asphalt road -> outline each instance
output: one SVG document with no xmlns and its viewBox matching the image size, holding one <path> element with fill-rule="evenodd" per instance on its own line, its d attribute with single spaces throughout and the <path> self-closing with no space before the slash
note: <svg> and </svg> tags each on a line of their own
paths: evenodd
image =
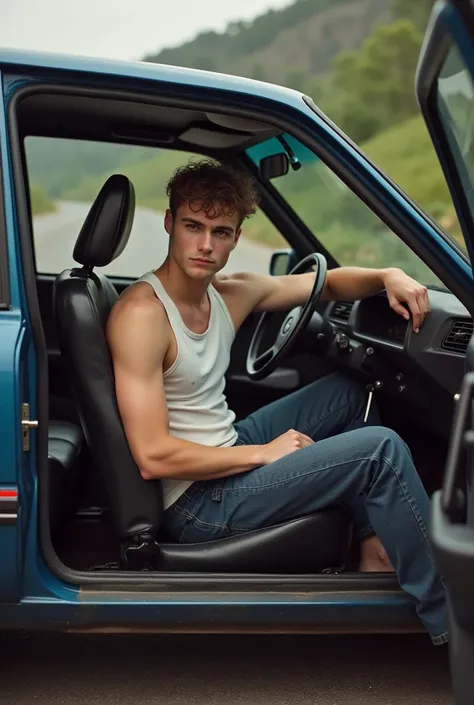
<svg viewBox="0 0 474 705">
<path fill-rule="evenodd" d="M 410 636 L 303 636 L 170 636 L 72 635 L 0 634 L 1 674 L 1 705 L 94 705 L 205 705 L 453 705 L 450 689 L 447 653 L 432 646 L 424 635 Z"/>
<path fill-rule="evenodd" d="M 60 202 L 55 213 L 38 216 L 34 220 L 34 232 L 38 271 L 44 273 L 57 273 L 75 264 L 72 255 L 75 242 L 91 204 L 68 202 Z M 163 227 L 163 215 L 150 209 L 137 208 L 130 240 L 124 251 L 113 263 L 99 270 L 113 275 L 139 277 L 144 273 L 159 266 L 166 256 L 168 245 L 168 236 Z M 241 238 L 236 248 L 232 253 L 224 272 L 246 271 L 258 273 L 268 273 L 271 249 L 257 243 Z"/>
</svg>

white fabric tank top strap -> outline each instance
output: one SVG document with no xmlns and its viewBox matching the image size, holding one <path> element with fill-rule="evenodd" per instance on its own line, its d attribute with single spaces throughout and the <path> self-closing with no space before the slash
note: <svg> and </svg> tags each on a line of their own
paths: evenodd
<svg viewBox="0 0 474 705">
<path fill-rule="evenodd" d="M 178 332 L 174 329 L 178 326 L 186 333 L 186 335 L 197 340 L 201 339 L 207 335 L 213 316 L 213 309 L 211 297 L 210 298 L 210 315 L 208 328 L 202 333 L 197 333 L 189 329 L 185 324 L 177 306 L 166 290 L 160 279 L 152 272 L 147 272 L 137 281 L 145 281 L 152 286 L 157 296 L 164 306 L 171 324 L 176 336 Z"/>
</svg>

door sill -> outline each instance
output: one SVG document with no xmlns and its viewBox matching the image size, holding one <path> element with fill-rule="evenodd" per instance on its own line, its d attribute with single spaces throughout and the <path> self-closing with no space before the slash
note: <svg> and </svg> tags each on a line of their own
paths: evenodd
<svg viewBox="0 0 474 705">
<path fill-rule="evenodd" d="M 269 591 L 290 594 L 300 592 L 345 592 L 382 591 L 397 592 L 401 590 L 395 573 L 368 573 L 346 572 L 331 574 L 318 573 L 312 574 L 266 574 L 163 572 L 133 572 L 109 570 L 81 571 L 71 569 L 64 565 L 55 555 L 53 560 L 48 562 L 53 573 L 63 581 L 80 586 L 82 590 L 92 589 L 123 592 L 124 589 L 136 593 L 153 591 L 158 592 L 164 591 L 173 593 L 206 592 L 265 592 Z"/>
</svg>

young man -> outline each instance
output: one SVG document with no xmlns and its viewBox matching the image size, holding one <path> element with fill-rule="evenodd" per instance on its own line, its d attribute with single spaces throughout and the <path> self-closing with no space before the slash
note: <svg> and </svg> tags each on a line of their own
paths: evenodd
<svg viewBox="0 0 474 705">
<path fill-rule="evenodd" d="M 225 376 L 234 335 L 250 312 L 288 309 L 306 302 L 314 281 L 314 273 L 277 277 L 248 274 L 218 276 L 239 240 L 243 220 L 255 212 L 257 197 L 249 177 L 205 160 L 179 169 L 168 184 L 169 207 L 164 218 L 169 239 L 168 257 L 156 271 L 145 274 L 120 297 L 109 318 L 107 333 L 114 366 L 118 404 L 131 450 L 144 479 L 163 480 L 166 529 L 180 542 L 206 541 L 282 522 L 342 503 L 352 514 L 361 546 L 361 571 L 395 570 L 402 587 L 413 596 L 419 614 L 435 644 L 447 641 L 444 588 L 435 568 L 426 532 L 429 502 L 404 441 L 388 428 L 379 427 L 375 407 L 367 424 L 363 420 L 367 397 L 362 387 L 340 375 L 331 375 L 257 411 L 238 424 L 224 397 Z M 328 272 L 323 300 L 358 300 L 385 289 L 391 307 L 408 320 L 410 311 L 416 332 L 430 309 L 427 289 L 397 269 L 374 270 L 348 267 Z"/>
</svg>

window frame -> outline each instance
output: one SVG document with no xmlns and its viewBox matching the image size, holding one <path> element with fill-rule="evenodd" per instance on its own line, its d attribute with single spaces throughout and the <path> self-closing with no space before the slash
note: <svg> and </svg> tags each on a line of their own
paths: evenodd
<svg viewBox="0 0 474 705">
<path fill-rule="evenodd" d="M 474 227 L 474 216 L 469 205 L 453 151 L 453 145 L 454 135 L 450 136 L 446 130 L 446 126 L 441 117 L 438 102 L 440 96 L 437 87 L 437 81 L 444 65 L 447 55 L 453 46 L 457 46 L 461 56 L 472 75 L 474 67 L 472 57 L 466 55 L 465 41 L 468 36 L 454 7 L 445 5 L 434 11 L 430 21 L 420 55 L 415 77 L 415 84 L 418 101 L 447 183 L 464 238 L 471 266 L 474 266 L 474 247 L 469 234 Z M 458 37 L 454 37 L 453 28 L 456 28 Z M 458 144 L 454 144 L 455 151 Z"/>
<path fill-rule="evenodd" d="M 4 153 L 7 148 L 6 139 L 5 107 L 4 94 L 3 74 L 0 71 L 0 85 L 1 95 L 0 108 L 2 112 L 0 123 L 0 228 L 0 311 L 10 310 L 11 306 L 10 277 L 8 255 L 8 248 L 4 189 L 5 191 L 5 183 L 4 179 L 8 176 L 4 173 Z"/>
<path fill-rule="evenodd" d="M 10 286 L 10 280 L 8 260 L 8 248 L 7 237 L 6 220 L 4 204 L 3 171 L 0 159 L 0 312 L 11 309 Z"/>
</svg>

